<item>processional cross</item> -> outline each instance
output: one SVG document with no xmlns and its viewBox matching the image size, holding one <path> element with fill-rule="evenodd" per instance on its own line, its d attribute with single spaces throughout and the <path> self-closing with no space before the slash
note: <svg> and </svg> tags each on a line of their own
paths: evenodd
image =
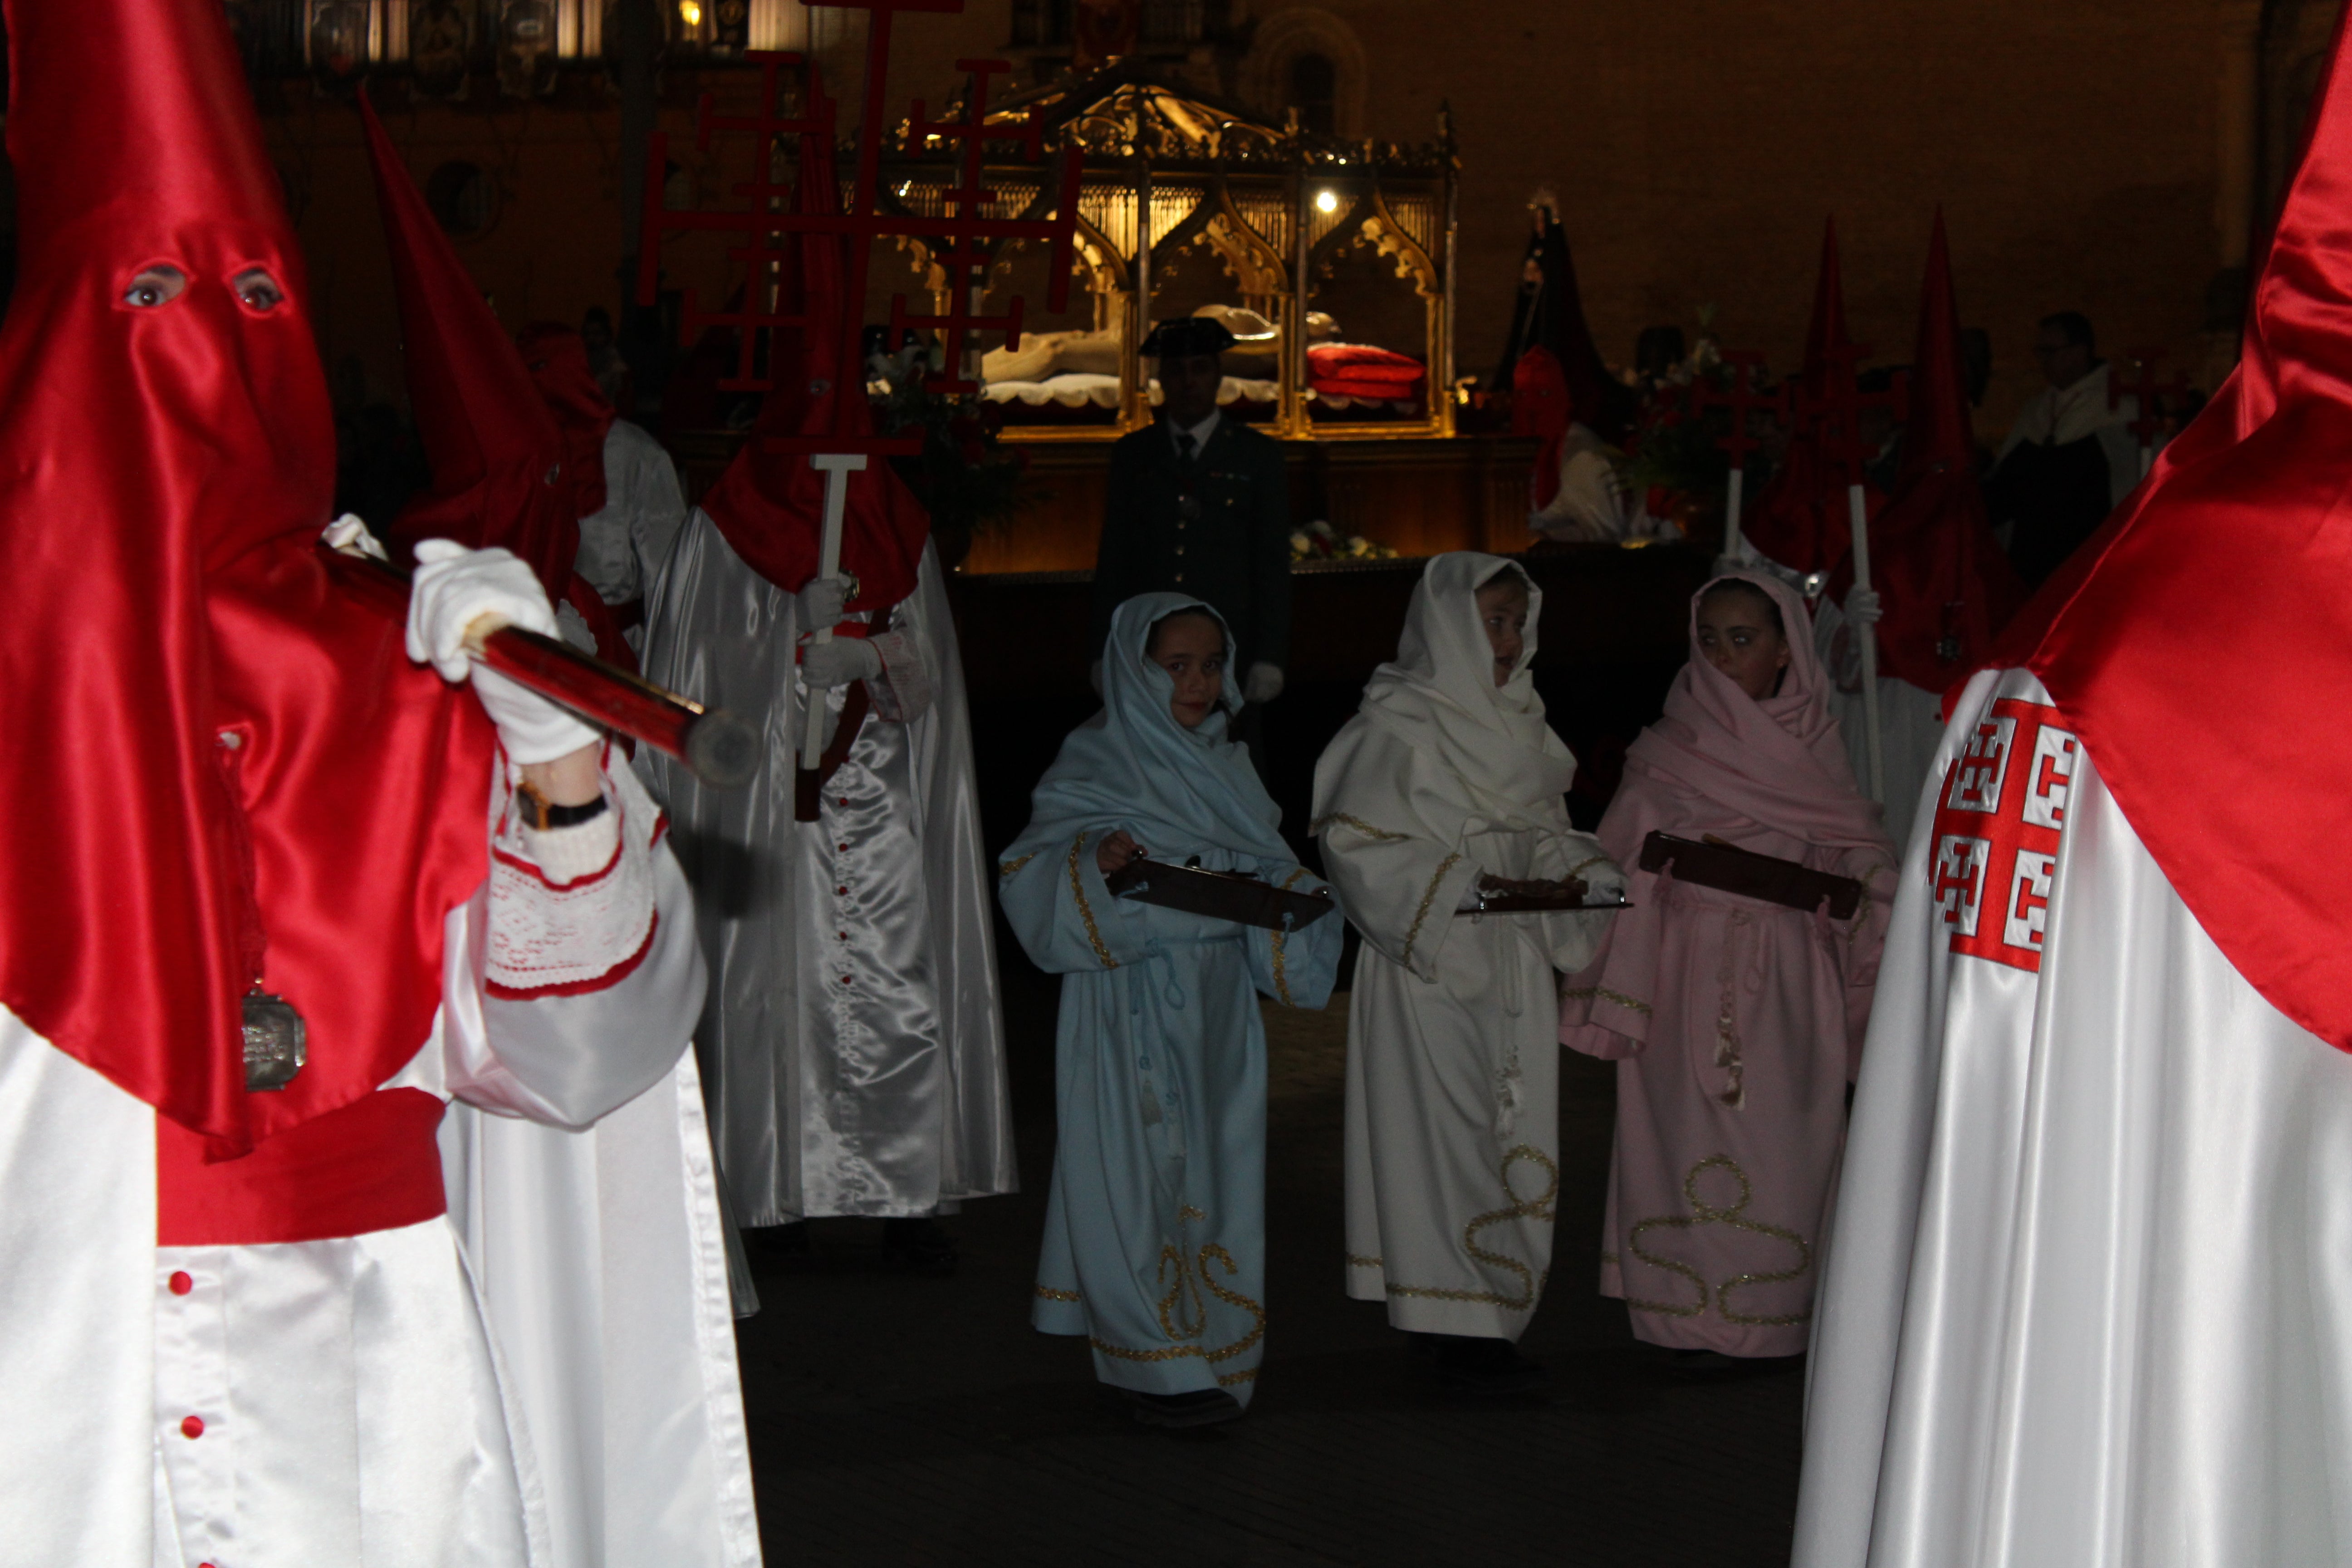
<svg viewBox="0 0 2352 1568">
<path fill-rule="evenodd" d="M 774 373 L 759 374 L 756 353 L 761 333 L 837 331 L 836 374 L 857 379 L 828 401 L 834 427 L 763 438 L 767 450 L 803 454 L 826 478 L 819 576 L 837 578 L 849 478 L 873 458 L 919 453 L 923 437 L 880 435 L 855 416 L 864 383 L 862 349 L 868 263 L 877 238 L 921 238 L 943 272 L 950 304 L 944 313 L 911 313 L 904 293 L 893 297 L 889 319 L 893 330 L 925 329 L 940 334 L 946 371 L 923 373 L 926 389 L 953 395 L 978 390 L 961 370 L 972 335 L 1001 331 L 1008 350 L 1019 347 L 1024 306 L 1015 296 L 1001 315 L 981 315 L 987 269 L 1003 246 L 1017 240 L 1048 244 L 1049 310 L 1066 308 L 1083 168 L 1076 148 L 1064 149 L 1052 216 L 1040 217 L 1044 194 L 1018 216 L 992 216 L 1000 195 L 983 183 L 987 143 L 1018 142 L 1030 163 L 1044 163 L 1045 124 L 1036 109 L 1016 122 L 988 124 L 988 80 L 1013 69 L 1006 60 L 958 60 L 971 83 L 962 118 L 932 122 L 918 99 L 902 151 L 919 153 L 933 142 L 961 142 L 961 183 L 942 193 L 950 212 L 936 218 L 893 214 L 883 208 L 880 173 L 893 24 L 898 13 L 961 13 L 964 0 L 818 0 L 832 8 L 866 12 L 869 17 L 854 182 L 840 213 L 830 200 L 809 202 L 777 173 L 794 164 L 782 155 L 783 137 L 818 137 L 828 151 L 837 143 L 840 106 L 811 79 L 804 111 L 797 119 L 783 111 L 782 71 L 804 61 L 801 54 L 754 50 L 746 56 L 761 70 L 758 112 L 749 116 L 720 116 L 709 91 L 698 104 L 697 147 L 706 153 L 719 132 L 750 132 L 753 140 L 753 178 L 730 189 L 749 203 L 740 209 L 669 211 L 662 199 L 668 135 L 656 132 L 648 152 L 637 298 L 646 307 L 658 299 L 661 241 L 666 233 L 711 232 L 741 237 L 725 255 L 747 273 L 740 309 L 703 311 L 691 287 L 683 292 L 680 327 L 682 346 L 713 325 L 734 328 L 739 337 L 735 374 L 718 384 L 722 390 L 772 391 Z M 847 241 L 841 298 L 786 310 L 779 268 L 790 258 L 783 242 L 809 235 L 835 235 Z M 811 700 L 803 738 L 801 766 L 813 772 L 821 762 L 824 706 Z M 814 630 L 813 643 L 831 641 L 830 627 Z"/>
<path fill-rule="evenodd" d="M 1710 406 L 1730 411 L 1730 431 L 1716 443 L 1730 460 L 1722 553 L 1732 560 L 1739 557 L 1746 460 L 1760 445 L 1748 432 L 1748 415 L 1759 411 L 1786 418 L 1790 405 L 1787 387 L 1781 386 L 1768 395 L 1759 390 L 1765 376 L 1765 357 L 1760 351 L 1726 351 L 1721 356 L 1729 382 L 1729 392 L 1717 392 L 1702 380 L 1695 380 L 1690 391 L 1692 416 L 1702 417 Z"/>
<path fill-rule="evenodd" d="M 1818 396 L 1800 386 L 1795 397 L 1798 417 L 1814 425 L 1816 445 L 1846 477 L 1855 589 L 1871 590 L 1871 569 L 1865 480 L 1866 454 L 1860 427 L 1862 415 L 1870 407 L 1885 407 L 1897 420 L 1905 416 L 1907 384 L 1900 374 L 1885 393 L 1863 393 L 1858 385 L 1857 363 L 1872 351 L 1867 345 L 1846 343 L 1824 351 L 1824 385 Z M 1874 627 L 1864 627 L 1859 644 L 1871 798 L 1885 801 L 1882 728 L 1877 689 L 1877 647 Z"/>
<path fill-rule="evenodd" d="M 2138 413 L 2128 426 L 2137 440 L 2139 457 L 2139 478 L 2144 479 L 2151 469 L 2157 433 L 2160 426 L 2159 399 L 2164 394 L 2183 395 L 2189 389 L 2185 373 L 2161 384 L 2156 379 L 2155 362 L 2165 356 L 2166 350 L 2158 347 L 2134 349 L 2130 356 L 2139 368 L 2137 380 L 2128 384 L 2111 363 L 2107 402 L 2110 411 L 2118 408 L 2124 395 L 2136 397 Z"/>
</svg>

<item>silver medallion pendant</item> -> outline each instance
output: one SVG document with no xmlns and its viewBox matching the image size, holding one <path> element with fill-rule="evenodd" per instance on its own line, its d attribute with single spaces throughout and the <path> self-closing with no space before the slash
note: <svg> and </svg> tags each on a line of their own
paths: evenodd
<svg viewBox="0 0 2352 1568">
<path fill-rule="evenodd" d="M 243 997 L 243 1050 L 247 1091 L 282 1090 L 307 1062 L 307 1027 L 299 1013 L 283 998 L 257 989 Z"/>
</svg>

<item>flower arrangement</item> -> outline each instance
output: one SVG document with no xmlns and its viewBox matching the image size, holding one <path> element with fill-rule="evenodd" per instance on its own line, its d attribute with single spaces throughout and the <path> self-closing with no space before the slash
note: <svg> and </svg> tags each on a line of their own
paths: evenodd
<svg viewBox="0 0 2352 1568">
<path fill-rule="evenodd" d="M 1316 520 L 1293 531 L 1290 537 L 1291 557 L 1294 562 L 1337 560 L 1377 560 L 1396 558 L 1398 552 L 1391 547 L 1380 544 L 1358 535 L 1342 535 L 1327 521 Z"/>
</svg>

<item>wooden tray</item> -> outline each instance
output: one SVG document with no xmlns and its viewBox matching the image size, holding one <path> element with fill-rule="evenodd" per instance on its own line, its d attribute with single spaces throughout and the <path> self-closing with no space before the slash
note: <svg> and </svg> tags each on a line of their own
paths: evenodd
<svg viewBox="0 0 2352 1568">
<path fill-rule="evenodd" d="M 1671 866 L 1675 879 L 1810 912 L 1821 907 L 1825 899 L 1832 917 L 1843 921 L 1854 915 L 1865 889 L 1858 880 L 1815 870 L 1796 862 L 1721 844 L 1691 840 L 1654 831 L 1645 837 L 1640 859 L 1641 869 L 1654 873 Z"/>
<path fill-rule="evenodd" d="M 1585 893 L 1552 898 L 1539 898 L 1516 894 L 1490 895 L 1482 909 L 1456 910 L 1456 916 L 1472 916 L 1529 912 L 1547 912 L 1623 909 L 1633 907 L 1622 896 L 1603 900 L 1591 899 L 1589 888 Z"/>
<path fill-rule="evenodd" d="M 1112 895 L 1268 930 L 1300 930 L 1335 910 L 1336 905 L 1328 891 L 1304 892 L 1281 889 L 1255 875 L 1176 866 L 1139 856 L 1119 870 L 1108 876 L 1105 881 Z"/>
</svg>

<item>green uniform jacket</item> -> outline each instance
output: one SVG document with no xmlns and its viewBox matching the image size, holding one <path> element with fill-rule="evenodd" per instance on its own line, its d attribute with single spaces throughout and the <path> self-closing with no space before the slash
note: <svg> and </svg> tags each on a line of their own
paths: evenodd
<svg viewBox="0 0 2352 1568">
<path fill-rule="evenodd" d="M 1286 463 L 1281 443 L 1227 418 L 1221 420 L 1195 464 L 1189 509 L 1171 436 L 1163 422 L 1129 434 L 1111 447 L 1108 498 L 1094 575 L 1093 648 L 1103 647 L 1116 605 L 1143 592 L 1170 591 L 1196 595 L 1224 616 L 1238 645 L 1230 662 L 1236 684 L 1253 663 L 1286 664 L 1290 619 L 1290 528 Z"/>
</svg>

